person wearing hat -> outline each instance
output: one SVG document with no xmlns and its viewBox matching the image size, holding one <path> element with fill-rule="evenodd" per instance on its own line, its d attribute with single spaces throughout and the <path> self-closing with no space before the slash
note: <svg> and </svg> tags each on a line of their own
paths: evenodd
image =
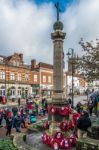
<svg viewBox="0 0 99 150">
<path fill-rule="evenodd" d="M 77 123 L 78 133 L 77 131 L 78 137 L 79 138 L 86 138 L 87 136 L 87 132 L 89 127 L 91 127 L 91 120 L 90 120 L 88 112 L 84 110 L 82 113 L 80 118 L 78 119 Z"/>
</svg>

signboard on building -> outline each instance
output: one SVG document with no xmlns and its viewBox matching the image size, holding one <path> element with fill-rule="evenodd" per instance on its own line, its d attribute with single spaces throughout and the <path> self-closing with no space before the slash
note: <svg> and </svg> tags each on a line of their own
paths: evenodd
<svg viewBox="0 0 99 150">
<path fill-rule="evenodd" d="M 39 87 L 39 84 L 33 84 L 32 88 L 33 86 L 33 89 L 39 89 L 40 85 Z"/>
</svg>

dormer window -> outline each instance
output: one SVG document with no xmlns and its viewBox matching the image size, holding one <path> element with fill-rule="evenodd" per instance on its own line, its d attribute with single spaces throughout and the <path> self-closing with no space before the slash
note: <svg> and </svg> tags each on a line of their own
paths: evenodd
<svg viewBox="0 0 99 150">
<path fill-rule="evenodd" d="M 14 60 L 13 62 L 13 66 L 19 66 L 19 62 Z"/>
<path fill-rule="evenodd" d="M 14 59 L 13 64 L 13 66 L 16 66 L 16 63 Z"/>
<path fill-rule="evenodd" d="M 16 65 L 17 66 L 19 66 L 19 62 L 17 60 Z"/>
</svg>

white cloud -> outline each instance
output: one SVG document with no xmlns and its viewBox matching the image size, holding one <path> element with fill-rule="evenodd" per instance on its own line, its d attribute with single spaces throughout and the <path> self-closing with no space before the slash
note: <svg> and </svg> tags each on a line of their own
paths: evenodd
<svg viewBox="0 0 99 150">
<path fill-rule="evenodd" d="M 82 37 L 83 37 L 85 41 L 89 41 L 94 40 L 99 36 L 99 18 L 98 20 L 99 12 L 99 0 L 80 0 L 79 3 L 74 4 L 76 5 L 71 5 L 63 15 L 63 19 L 65 23 L 65 30 L 67 33 L 67 39 L 65 43 L 65 47 L 67 51 L 69 47 L 70 47 L 74 48 L 76 52 L 77 53 L 81 54 L 81 48 L 78 44 L 78 43 Z"/>
<path fill-rule="evenodd" d="M 47 62 L 51 60 L 52 56 L 52 50 L 53 52 L 52 45 L 50 38 L 50 33 L 52 26 L 54 18 L 53 15 L 53 6 L 50 2 L 50 4 L 45 4 L 38 7 L 37 5 L 29 2 L 27 0 L 23 1 L 17 1 L 16 6 L 15 3 L 11 3 L 11 1 L 7 0 L 0 0 L 0 53 L 3 54 L 11 54 L 16 51 L 17 52 L 23 52 L 26 59 L 27 60 L 33 58 L 39 59 L 37 60 L 39 61 L 43 61 Z M 5 49 L 5 53 L 4 51 Z"/>
<path fill-rule="evenodd" d="M 13 53 L 14 52 L 23 52 L 26 60 L 27 61 L 28 59 L 35 58 L 39 61 L 48 62 L 46 63 L 51 63 L 53 58 L 53 44 L 51 40 L 50 34 L 52 31 L 52 27 L 55 20 L 55 10 L 53 7 L 52 3 L 46 3 L 40 6 L 38 6 L 34 3 L 32 3 L 27 0 L 17 0 L 15 4 L 15 0 L 0 0 L 0 53 L 3 54 L 9 55 Z M 81 52 L 80 47 L 78 43 L 81 37 L 82 37 L 86 40 L 94 40 L 99 34 L 99 22 L 98 18 L 99 14 L 99 0 L 80 0 L 79 3 L 73 4 L 67 8 L 65 12 L 61 15 L 61 18 L 64 24 L 64 31 L 67 33 L 64 45 L 65 54 L 67 49 L 71 47 L 73 48 L 79 53 Z"/>
</svg>

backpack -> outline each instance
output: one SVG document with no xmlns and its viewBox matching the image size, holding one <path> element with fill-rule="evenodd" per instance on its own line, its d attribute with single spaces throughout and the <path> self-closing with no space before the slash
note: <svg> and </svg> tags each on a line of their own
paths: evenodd
<svg viewBox="0 0 99 150">
<path fill-rule="evenodd" d="M 32 122 L 30 123 L 34 123 L 38 120 L 36 120 L 36 116 L 31 116 L 30 121 Z"/>
</svg>

